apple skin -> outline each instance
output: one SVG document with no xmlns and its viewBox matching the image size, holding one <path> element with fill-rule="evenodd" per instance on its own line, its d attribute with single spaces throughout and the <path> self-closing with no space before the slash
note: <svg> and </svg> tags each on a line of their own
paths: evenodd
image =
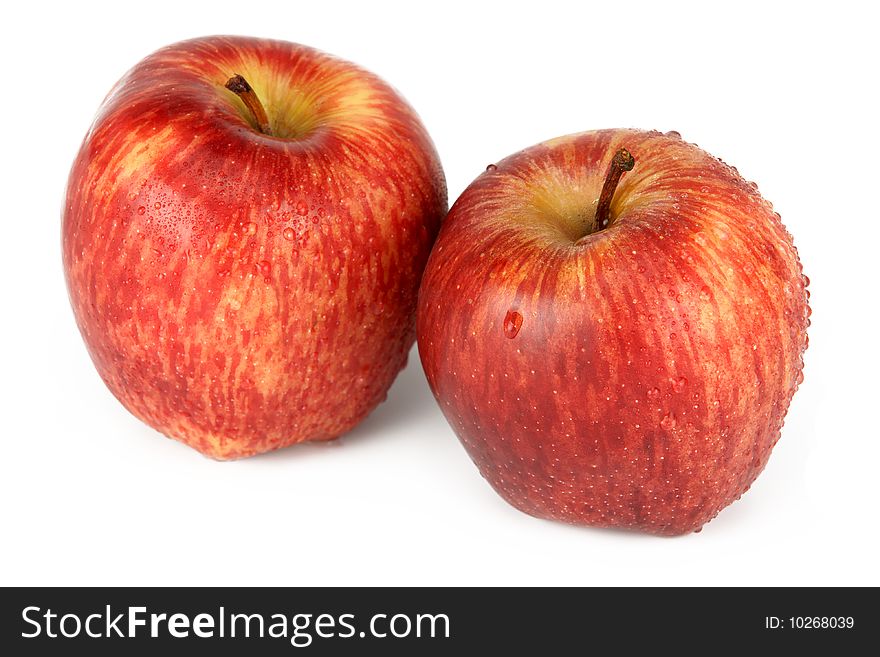
<svg viewBox="0 0 880 657">
<path fill-rule="evenodd" d="M 414 342 L 417 292 L 420 278 L 447 206 L 445 180 L 435 148 L 413 109 L 386 82 L 354 65 L 297 44 L 239 37 L 209 37 L 178 43 L 157 51 L 132 68 L 106 97 L 71 169 L 63 214 L 63 266 L 75 318 L 101 379 L 128 410 L 155 429 L 219 460 L 243 457 L 304 441 L 333 439 L 351 429 L 382 401 Z M 267 110 L 274 136 L 262 134 L 241 99 L 223 86 L 234 73 L 245 76 Z"/>
<path fill-rule="evenodd" d="M 502 497 L 518 509 L 538 517 L 591 526 L 625 528 L 668 536 L 696 531 L 746 491 L 765 466 L 802 373 L 809 320 L 807 284 L 792 239 L 771 207 L 737 171 L 676 135 L 630 130 L 607 130 L 568 136 L 528 148 L 490 167 L 467 188 L 449 212 L 427 266 L 420 290 L 417 330 L 420 355 L 429 384 L 448 421 L 483 476 Z M 612 202 L 610 227 L 581 238 L 590 230 L 602 184 L 615 151 L 623 146 L 635 157 L 635 169 L 624 174 Z"/>
</svg>

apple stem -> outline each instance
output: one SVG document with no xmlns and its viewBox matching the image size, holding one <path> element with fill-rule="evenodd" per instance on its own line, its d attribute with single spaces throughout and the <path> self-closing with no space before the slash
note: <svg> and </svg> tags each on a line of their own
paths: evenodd
<svg viewBox="0 0 880 657">
<path fill-rule="evenodd" d="M 256 122 L 261 133 L 271 136 L 272 134 L 265 109 L 254 90 L 242 75 L 236 74 L 226 82 L 225 87 L 237 95 L 243 102 L 252 115 Z"/>
<path fill-rule="evenodd" d="M 610 208 L 614 193 L 624 172 L 632 170 L 636 161 L 626 148 L 620 148 L 614 155 L 611 162 L 600 194 L 595 217 L 595 230 L 602 230 L 610 224 Z"/>
</svg>

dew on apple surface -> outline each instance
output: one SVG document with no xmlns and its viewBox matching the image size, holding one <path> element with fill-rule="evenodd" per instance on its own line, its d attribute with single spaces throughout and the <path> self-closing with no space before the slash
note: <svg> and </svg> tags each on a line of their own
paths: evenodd
<svg viewBox="0 0 880 657">
<path fill-rule="evenodd" d="M 486 171 L 490 171 L 489 172 L 497 170 L 497 165 L 495 165 L 494 163 L 492 164 L 487 165 L 486 170 Z"/>
</svg>

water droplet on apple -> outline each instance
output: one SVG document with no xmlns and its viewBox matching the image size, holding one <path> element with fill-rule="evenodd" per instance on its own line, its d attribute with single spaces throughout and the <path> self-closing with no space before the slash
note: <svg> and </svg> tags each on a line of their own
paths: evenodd
<svg viewBox="0 0 880 657">
<path fill-rule="evenodd" d="M 658 398 L 660 394 L 660 390 L 658 388 L 654 387 L 654 388 L 649 389 L 646 394 L 649 399 L 654 399 Z"/>
<path fill-rule="evenodd" d="M 681 139 L 681 135 L 678 131 L 674 130 L 670 130 L 665 133 L 666 136 L 675 138 L 680 139 Z"/>
<path fill-rule="evenodd" d="M 497 170 L 497 166 L 494 164 L 490 164 L 486 166 L 486 171 L 491 172 Z"/>
<path fill-rule="evenodd" d="M 252 235 L 256 233 L 258 228 L 256 223 L 252 222 L 247 222 L 244 227 L 244 235 Z"/>
<path fill-rule="evenodd" d="M 146 210 L 145 206 L 139 206 L 137 209 L 137 213 L 140 215 L 144 215 L 146 211 Z"/>
<path fill-rule="evenodd" d="M 661 428 L 667 431 L 670 431 L 675 428 L 676 424 L 675 418 L 670 412 L 661 419 L 660 424 Z"/>
<path fill-rule="evenodd" d="M 268 260 L 263 260 L 257 263 L 257 269 L 264 277 L 268 277 L 271 273 L 271 264 Z"/>
<path fill-rule="evenodd" d="M 521 327 L 523 319 L 521 314 L 518 312 L 510 309 L 506 314 L 503 325 L 503 330 L 506 337 L 512 339 L 516 337 Z"/>
<path fill-rule="evenodd" d="M 293 228 L 288 227 L 283 230 L 282 234 L 284 238 L 289 241 L 293 240 L 295 236 L 295 232 Z"/>
<path fill-rule="evenodd" d="M 700 298 L 705 301 L 710 300 L 711 296 L 711 289 L 705 285 L 700 288 Z"/>
<path fill-rule="evenodd" d="M 296 205 L 296 211 L 300 216 L 304 216 L 309 213 L 309 208 L 308 204 L 304 201 L 299 201 Z"/>
<path fill-rule="evenodd" d="M 682 376 L 672 380 L 672 387 L 675 392 L 680 392 L 684 389 L 688 382 L 687 378 Z"/>
</svg>

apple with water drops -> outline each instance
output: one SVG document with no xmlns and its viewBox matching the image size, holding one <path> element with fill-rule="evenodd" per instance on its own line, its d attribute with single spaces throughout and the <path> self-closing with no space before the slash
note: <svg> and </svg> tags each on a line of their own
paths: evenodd
<svg viewBox="0 0 880 657">
<path fill-rule="evenodd" d="M 419 352 L 429 384 L 446 417 L 482 475 L 507 502 L 531 515 L 577 524 L 631 529 L 668 536 L 696 531 L 746 491 L 765 466 L 802 375 L 809 320 L 807 282 L 791 237 L 770 204 L 737 171 L 674 133 L 608 129 L 567 136 L 534 146 L 486 168 L 453 205 L 432 253 L 420 289 L 418 317 Z"/>
<path fill-rule="evenodd" d="M 383 399 L 414 341 L 417 286 L 447 205 L 444 176 L 433 143 L 412 108 L 382 80 L 357 66 L 298 44 L 240 37 L 207 37 L 170 45 L 147 57 L 124 76 L 106 98 L 76 157 L 69 179 L 63 215 L 63 264 L 74 315 L 97 370 L 113 394 L 135 415 L 159 431 L 219 460 L 251 455 L 303 441 L 332 439 L 354 427 Z"/>
</svg>

